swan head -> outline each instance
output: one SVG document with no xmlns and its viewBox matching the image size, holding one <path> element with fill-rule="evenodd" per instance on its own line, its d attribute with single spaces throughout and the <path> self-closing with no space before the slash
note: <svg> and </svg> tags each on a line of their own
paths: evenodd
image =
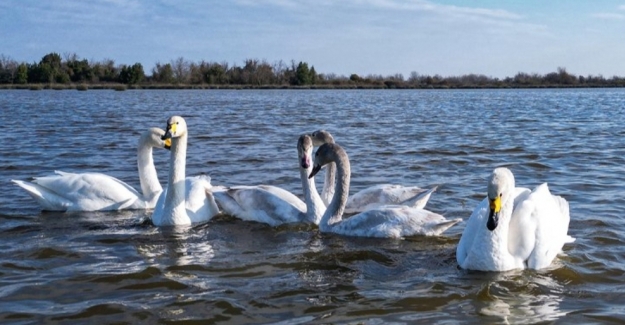
<svg viewBox="0 0 625 325">
<path fill-rule="evenodd" d="M 313 139 L 309 135 L 305 134 L 299 137 L 297 146 L 299 161 L 300 159 L 300 168 L 305 169 L 309 169 L 312 164 Z"/>
<path fill-rule="evenodd" d="M 515 187 L 515 182 L 513 174 L 508 168 L 501 167 L 495 169 L 489 177 L 487 194 L 489 202 L 489 214 L 487 222 L 487 228 L 491 231 L 495 230 L 498 225 L 502 204 L 506 202 L 510 197 Z"/>
<path fill-rule="evenodd" d="M 142 134 L 139 139 L 139 148 L 143 147 L 164 148 L 169 150 L 171 146 L 171 139 L 162 140 L 162 138 L 165 133 L 165 131 L 159 128 L 154 127 L 149 129 Z"/>
<path fill-rule="evenodd" d="M 328 143 L 321 145 L 315 154 L 314 160 L 313 169 L 309 177 L 310 178 L 314 177 L 320 170 L 323 166 L 327 164 L 336 160 L 339 151 L 344 151 L 338 144 L 332 143 Z"/>
<path fill-rule="evenodd" d="M 171 116 L 167 121 L 167 126 L 165 130 L 165 134 L 160 138 L 163 140 L 179 137 L 187 133 L 187 129 L 186 122 L 182 117 L 178 116 Z"/>
<path fill-rule="evenodd" d="M 310 136 L 311 136 L 313 143 L 314 146 L 320 146 L 326 143 L 334 143 L 334 140 L 332 136 L 328 131 L 324 130 L 318 130 L 313 132 L 312 132 Z"/>
</svg>

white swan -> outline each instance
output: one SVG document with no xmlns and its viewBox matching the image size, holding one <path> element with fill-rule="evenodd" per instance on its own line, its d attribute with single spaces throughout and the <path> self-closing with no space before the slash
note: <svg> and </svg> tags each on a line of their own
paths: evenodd
<svg viewBox="0 0 625 325">
<path fill-rule="evenodd" d="M 349 214 L 359 213 L 368 210 L 391 204 L 396 205 L 404 205 L 413 207 L 424 208 L 430 197 L 437 187 L 428 190 L 413 186 L 407 186 L 392 184 L 379 184 L 364 189 L 348 197 L 344 213 Z M 327 165 L 324 184 L 321 196 L 326 206 L 329 204 L 334 194 L 335 172 L 335 165 L 332 163 Z M 328 131 L 322 130 L 317 130 L 311 134 L 315 146 L 320 146 L 325 143 L 334 143 L 334 139 Z"/>
<path fill-rule="evenodd" d="M 36 200 L 43 210 L 52 211 L 104 211 L 128 209 L 150 209 L 154 207 L 162 189 L 158 179 L 152 155 L 152 148 L 168 148 L 170 141 L 162 141 L 161 136 L 166 132 L 157 128 L 150 128 L 139 137 L 137 156 L 137 163 L 140 182 L 143 195 L 121 180 L 101 173 L 71 173 L 55 171 L 55 175 L 34 178 L 31 182 L 16 180 L 11 181 L 25 190 Z"/>
<path fill-rule="evenodd" d="M 297 223 L 301 222 L 318 224 L 325 209 L 324 205 L 315 188 L 314 180 L 307 177 L 312 168 L 311 159 L 313 147 L 309 136 L 304 135 L 299 137 L 297 146 L 300 165 L 300 176 L 306 203 L 293 194 L 279 187 L 266 185 L 248 186 L 237 186 L 226 188 L 215 187 L 211 190 L 218 204 L 225 213 L 247 221 L 254 221 L 276 226 L 286 223 Z M 312 202 L 319 203 L 314 207 L 308 210 L 306 206 L 313 206 Z"/>
<path fill-rule="evenodd" d="M 488 180 L 488 195 L 475 209 L 467 222 L 457 248 L 457 260 L 461 268 L 486 271 L 503 271 L 528 268 L 539 269 L 547 267 L 561 250 L 564 244 L 575 240 L 567 234 L 570 219 L 568 202 L 561 197 L 552 195 L 545 182 L 532 190 L 516 187 L 513 173 L 508 168 L 496 168 Z"/>
<path fill-rule="evenodd" d="M 160 226 L 188 225 L 195 223 L 207 221 L 220 212 L 210 191 L 210 176 L 185 177 L 188 130 L 185 120 L 179 116 L 171 116 L 167 122 L 167 127 L 162 139 L 171 139 L 171 147 L 168 186 L 161 194 L 152 214 L 153 225 Z"/>
<path fill-rule="evenodd" d="M 351 236 L 399 238 L 414 235 L 438 235 L 461 220 L 459 219 L 448 220 L 441 215 L 419 208 L 397 205 L 388 205 L 375 209 L 365 211 L 343 220 L 342 217 L 349 192 L 350 174 L 350 163 L 348 157 L 343 148 L 336 144 L 329 143 L 321 145 L 315 154 L 313 171 L 310 175 L 311 178 L 320 170 L 323 165 L 334 162 L 337 168 L 337 181 L 335 187 L 335 194 L 327 208 L 319 225 L 320 232 L 331 232 Z"/>
</svg>

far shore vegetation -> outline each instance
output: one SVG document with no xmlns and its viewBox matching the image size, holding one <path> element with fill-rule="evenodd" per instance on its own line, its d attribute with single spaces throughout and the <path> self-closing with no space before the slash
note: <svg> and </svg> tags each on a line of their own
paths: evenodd
<svg viewBox="0 0 625 325">
<path fill-rule="evenodd" d="M 17 61 L 5 55 L 0 55 L 0 89 L 28 89 L 32 90 L 49 89 L 75 89 L 79 90 L 98 89 L 112 89 L 122 91 L 128 89 L 469 89 L 492 88 L 564 88 L 587 87 L 625 87 L 625 77 L 614 76 L 607 78 L 600 75 L 577 76 L 567 72 L 565 68 L 559 67 L 553 72 L 543 75 L 532 73 L 519 72 L 514 76 L 501 79 L 479 74 L 471 74 L 459 76 L 424 75 L 412 71 L 408 77 L 401 74 L 384 76 L 380 75 L 342 75 L 317 73 L 315 67 L 305 62 L 292 61 L 288 63 L 281 61 L 270 63 L 264 60 L 246 59 L 241 66 L 224 62 L 211 62 L 207 61 L 191 62 L 181 57 L 166 63 L 157 63 L 147 74 L 140 62 L 132 65 L 116 64 L 113 60 L 93 61 L 81 59 L 75 54 L 48 53 L 38 62 L 29 63 Z"/>
</svg>

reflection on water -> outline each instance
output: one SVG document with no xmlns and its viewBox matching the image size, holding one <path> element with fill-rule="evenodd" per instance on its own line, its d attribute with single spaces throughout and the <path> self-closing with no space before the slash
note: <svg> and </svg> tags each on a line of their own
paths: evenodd
<svg viewBox="0 0 625 325">
<path fill-rule="evenodd" d="M 170 322 L 298 324 L 309 323 L 398 323 L 625 323 L 625 253 L 621 236 L 625 231 L 625 141 L 625 91 L 621 89 L 567 90 L 341 91 L 62 91 L 0 91 L 0 119 L 11 122 L 11 131 L 5 134 L 0 157 L 0 323 L 159 323 Z M 440 237 L 415 237 L 399 240 L 351 238 L 319 233 L 314 226 L 291 225 L 275 228 L 222 216 L 206 224 L 179 228 L 156 228 L 149 223 L 150 212 L 41 213 L 32 199 L 11 183 L 9 179 L 27 179 L 60 170 L 74 172 L 101 171 L 139 188 L 136 166 L 136 140 L 147 127 L 163 127 L 167 117 L 176 113 L 185 117 L 190 130 L 187 166 L 188 175 L 209 174 L 216 185 L 275 184 L 302 196 L 295 151 L 298 134 L 322 128 L 328 129 L 348 152 L 352 165 L 352 191 L 381 182 L 438 187 L 427 207 L 450 218 L 467 218 L 484 195 L 486 178 L 494 167 L 507 166 L 514 172 L 519 186 L 533 187 L 546 180 L 552 191 L 571 202 L 570 234 L 576 239 L 548 270 L 499 273 L 469 272 L 458 268 L 454 251 L 465 223 L 453 227 Z M 155 150 L 155 163 L 164 184 L 168 154 Z"/>
<path fill-rule="evenodd" d="M 560 309 L 560 304 L 562 300 L 563 286 L 545 274 L 537 274 L 533 278 L 523 277 L 521 272 L 516 271 L 511 274 L 507 273 L 498 276 L 484 284 L 477 295 L 484 306 L 478 307 L 478 313 L 508 324 L 529 324 L 554 321 L 568 314 Z"/>
<path fill-rule="evenodd" d="M 145 239 L 137 245 L 137 252 L 144 256 L 146 264 L 171 264 L 181 266 L 193 264 L 202 265 L 207 265 L 216 254 L 210 242 L 206 242 L 202 241 L 202 234 L 192 227 L 179 226 L 177 227 L 155 228 L 144 234 Z M 206 227 L 205 224 L 199 227 Z M 167 263 L 162 263 L 163 259 Z"/>
</svg>

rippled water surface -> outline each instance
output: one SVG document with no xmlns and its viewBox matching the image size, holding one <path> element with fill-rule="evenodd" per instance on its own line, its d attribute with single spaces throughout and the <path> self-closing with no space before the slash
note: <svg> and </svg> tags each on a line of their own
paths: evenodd
<svg viewBox="0 0 625 325">
<path fill-rule="evenodd" d="M 28 324 L 45 322 L 78 323 L 283 323 L 429 323 L 625 323 L 625 171 L 625 90 L 596 89 L 592 90 L 308 91 L 291 90 L 237 91 L 0 91 L 0 118 L 4 130 L 0 158 L 0 323 Z M 147 222 L 150 212 L 42 213 L 34 201 L 9 180 L 51 174 L 54 170 L 104 172 L 139 187 L 136 165 L 136 145 L 139 133 L 153 126 L 164 128 L 168 115 L 184 115 L 190 128 L 187 174 L 210 173 L 214 185 L 275 184 L 301 195 L 295 143 L 299 134 L 322 128 L 329 130 L 349 154 L 352 165 L 352 191 L 380 182 L 439 187 L 426 208 L 450 218 L 467 218 L 486 192 L 486 178 L 494 167 L 507 166 L 515 173 L 518 186 L 532 187 L 546 181 L 553 192 L 569 200 L 571 212 L 570 235 L 576 238 L 547 270 L 498 273 L 470 272 L 457 268 L 454 250 L 466 223 L 457 224 L 440 237 L 415 237 L 399 240 L 353 238 L 318 233 L 316 227 L 302 226 L 269 227 L 224 216 L 190 228 L 157 228 Z M 168 154 L 161 149 L 154 154 L 161 181 L 165 184 Z"/>
</svg>

